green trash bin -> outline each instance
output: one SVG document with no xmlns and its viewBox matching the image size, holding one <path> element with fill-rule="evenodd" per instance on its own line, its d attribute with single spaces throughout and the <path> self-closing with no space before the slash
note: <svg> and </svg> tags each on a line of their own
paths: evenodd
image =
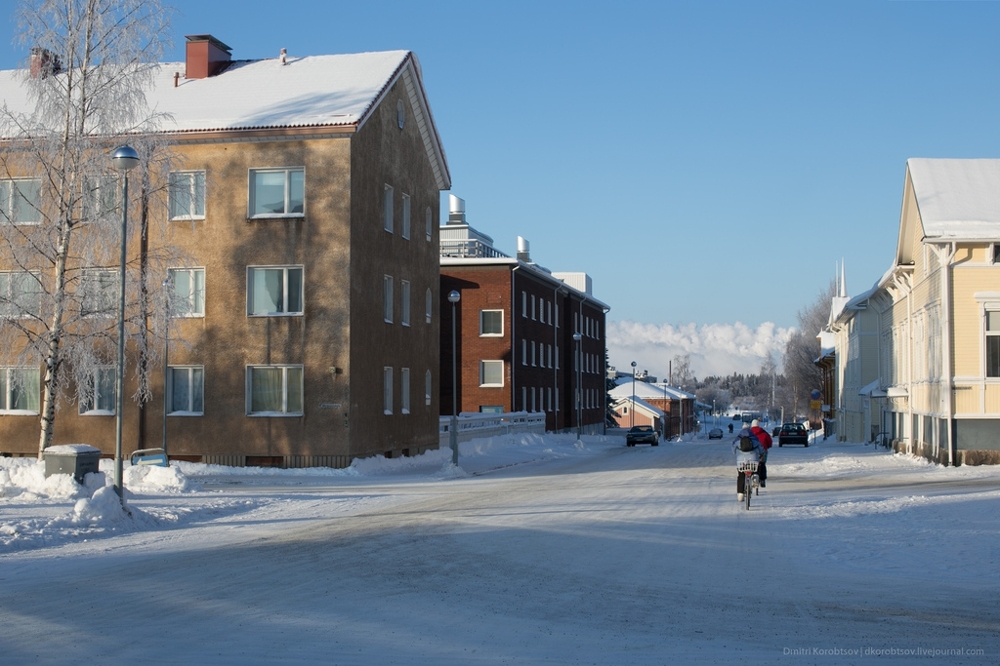
<svg viewBox="0 0 1000 666">
<path fill-rule="evenodd" d="M 95 473 L 99 471 L 99 461 L 102 453 L 98 448 L 85 444 L 71 444 L 48 447 L 44 450 L 45 472 L 46 478 L 54 474 L 71 474 L 78 483 L 83 484 L 85 475 L 89 473 Z"/>
</svg>

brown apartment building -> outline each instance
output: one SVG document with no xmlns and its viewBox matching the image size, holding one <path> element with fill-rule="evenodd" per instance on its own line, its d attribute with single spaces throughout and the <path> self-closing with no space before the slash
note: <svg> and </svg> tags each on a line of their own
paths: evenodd
<svg viewBox="0 0 1000 666">
<path fill-rule="evenodd" d="M 593 297 L 590 278 L 582 273 L 554 273 L 531 260 L 527 241 L 520 239 L 517 257 L 508 256 L 494 248 L 492 239 L 466 223 L 463 200 L 452 196 L 448 223 L 441 226 L 441 415 L 450 415 L 456 397 L 458 412 L 538 412 L 546 414 L 546 430 L 556 432 L 576 429 L 579 422 L 584 433 L 603 432 L 605 417 L 605 317 L 610 307 Z M 450 292 L 457 291 L 461 298 L 455 306 L 456 357 L 452 356 L 452 303 L 447 299 Z M 451 380 L 453 358 L 457 369 L 457 394 Z"/>
<path fill-rule="evenodd" d="M 171 458 L 235 465 L 347 466 L 354 457 L 413 455 L 438 446 L 439 357 L 438 276 L 439 191 L 450 188 L 448 166 L 430 110 L 416 56 L 408 51 L 299 57 L 292 54 L 264 60 L 231 60 L 229 47 L 210 35 L 188 36 L 186 63 L 161 64 L 154 88 L 146 94 L 152 107 L 172 115 L 162 129 L 181 162 L 170 176 L 170 207 L 149 212 L 165 215 L 170 241 L 191 259 L 184 265 L 170 266 L 173 288 L 185 307 L 170 320 L 169 370 L 152 372 L 152 400 L 140 405 L 134 401 L 134 369 L 127 370 L 124 417 L 124 452 L 166 445 Z M 61 404 L 53 444 L 87 442 L 110 454 L 114 449 L 114 403 L 99 395 L 91 404 Z M 38 403 L 30 398 L 16 410 L 0 410 L 0 452 L 33 456 L 38 449 Z M 17 72 L 0 72 L 0 102 L 25 104 Z M 130 246 L 130 261 L 143 248 Z M 166 441 L 160 434 L 166 412 Z"/>
</svg>

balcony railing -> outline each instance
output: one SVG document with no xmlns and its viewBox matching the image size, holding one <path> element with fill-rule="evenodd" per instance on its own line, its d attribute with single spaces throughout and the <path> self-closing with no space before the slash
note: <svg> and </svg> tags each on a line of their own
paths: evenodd
<svg viewBox="0 0 1000 666">
<path fill-rule="evenodd" d="M 474 239 L 448 240 L 442 239 L 440 242 L 440 257 L 469 258 L 509 258 L 507 255 L 497 250 L 493 247 L 478 240 Z"/>
</svg>

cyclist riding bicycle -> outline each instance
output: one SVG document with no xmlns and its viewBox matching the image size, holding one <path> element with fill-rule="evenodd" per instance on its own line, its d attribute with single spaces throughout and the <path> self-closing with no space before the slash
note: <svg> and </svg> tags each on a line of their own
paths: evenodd
<svg viewBox="0 0 1000 666">
<path fill-rule="evenodd" d="M 752 462 L 759 463 L 763 454 L 763 448 L 760 441 L 751 431 L 748 427 L 744 427 L 736 438 L 733 444 L 733 450 L 737 457 L 737 467 L 744 462 Z M 738 470 L 737 481 L 737 489 L 738 501 L 744 501 L 744 491 L 748 492 L 752 489 L 745 489 L 745 474 Z"/>
<path fill-rule="evenodd" d="M 765 430 L 759 426 L 759 421 L 755 418 L 751 424 L 750 431 L 757 437 L 761 444 L 763 450 L 758 469 L 758 473 L 760 481 L 760 487 L 766 487 L 766 482 L 767 474 L 766 463 L 769 449 L 772 447 L 773 443 L 771 436 Z"/>
</svg>

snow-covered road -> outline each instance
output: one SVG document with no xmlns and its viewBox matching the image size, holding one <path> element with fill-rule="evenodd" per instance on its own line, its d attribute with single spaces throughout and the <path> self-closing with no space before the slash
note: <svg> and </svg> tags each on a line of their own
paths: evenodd
<svg viewBox="0 0 1000 666">
<path fill-rule="evenodd" d="M 775 663 L 906 663 L 936 656 L 943 663 L 995 663 L 1000 655 L 1000 528 L 1000 469 L 943 468 L 903 456 L 876 454 L 858 444 L 772 450 L 769 484 L 747 512 L 737 500 L 729 444 L 705 440 L 627 449 L 619 440 L 595 438 L 574 449 L 571 437 L 547 437 L 548 455 L 526 453 L 513 462 L 463 456 L 464 475 L 419 471 L 340 477 L 202 475 L 198 492 L 135 497 L 132 505 L 148 512 L 172 503 L 190 516 L 178 527 L 69 538 L 0 551 L 0 653 L 5 663 L 99 661 L 103 663 L 574 664 Z M 18 511 L 15 497 L 0 509 Z"/>
</svg>

